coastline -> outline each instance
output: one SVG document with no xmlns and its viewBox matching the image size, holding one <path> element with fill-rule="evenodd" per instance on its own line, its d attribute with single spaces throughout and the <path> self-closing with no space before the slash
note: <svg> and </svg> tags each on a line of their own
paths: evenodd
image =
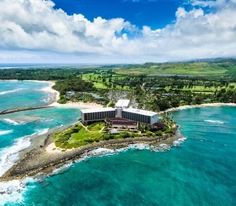
<svg viewBox="0 0 236 206">
<path fill-rule="evenodd" d="M 206 104 L 192 105 L 185 105 L 181 106 L 168 109 L 164 111 L 159 112 L 159 114 L 170 113 L 168 112 L 173 112 L 181 110 L 196 108 L 210 107 L 214 107 L 229 106 L 236 107 L 236 103 L 204 103 Z"/>
<path fill-rule="evenodd" d="M 62 108 L 66 108 L 83 109 L 90 109 L 96 107 L 100 108 L 104 107 L 103 105 L 92 102 L 81 102 L 83 101 L 75 102 L 70 102 L 63 104 L 58 103 L 58 101 L 60 98 L 60 94 L 57 90 L 53 89 L 54 84 L 55 86 L 56 81 L 48 80 L 50 81 L 42 80 L 21 80 L 13 79 L 7 80 L 3 79 L 5 80 L 0 80 L 1 81 L 5 81 L 5 82 L 9 81 L 12 82 L 23 81 L 30 82 L 45 83 L 49 85 L 39 90 L 50 94 L 52 95 L 52 96 L 49 102 L 45 106 Z"/>
<path fill-rule="evenodd" d="M 173 135 L 166 135 L 163 137 L 152 137 L 154 138 L 146 137 L 132 138 L 111 140 L 103 141 L 86 145 L 81 147 L 68 150 L 59 149 L 55 147 L 51 136 L 52 132 L 50 132 L 44 135 L 44 140 L 43 138 L 37 143 L 32 145 L 28 148 L 21 152 L 20 158 L 13 167 L 10 168 L 4 175 L 0 177 L 0 181 L 4 182 L 19 179 L 17 180 L 21 180 L 27 177 L 35 177 L 43 175 L 43 176 L 53 174 L 54 171 L 59 169 L 66 165 L 70 164 L 90 156 L 99 155 L 103 154 L 95 151 L 111 151 L 114 153 L 131 148 L 136 148 L 137 145 L 141 145 L 150 148 L 164 150 L 168 149 L 173 145 L 177 146 L 181 142 L 183 141 L 183 137 L 177 132 Z"/>
<path fill-rule="evenodd" d="M 21 179 L 27 176 L 34 176 L 39 173 L 50 174 L 55 170 L 65 165 L 73 162 L 81 158 L 94 150 L 103 148 L 115 150 L 123 148 L 124 149 L 136 144 L 146 144 L 150 146 L 156 145 L 166 144 L 170 146 L 175 144 L 179 137 L 175 135 L 164 140 L 160 140 L 160 137 L 156 137 L 153 139 L 145 137 L 139 138 L 123 139 L 108 141 L 110 140 L 92 144 L 80 148 L 68 150 L 57 149 L 50 138 L 50 134 L 53 132 L 58 131 L 72 125 L 66 125 L 60 128 L 55 128 L 43 135 L 35 135 L 38 137 L 33 136 L 30 138 L 31 144 L 29 147 L 19 152 L 19 159 L 14 166 L 9 169 L 0 179 L 0 180 L 5 181 L 16 179 Z M 59 92 L 51 88 L 55 85 L 55 81 L 43 81 L 31 80 L 37 82 L 44 82 L 49 84 L 49 86 L 42 88 L 42 91 L 47 92 L 54 95 L 54 102 L 47 106 L 66 108 L 72 108 L 81 109 L 88 108 L 101 107 L 103 106 L 95 103 L 87 103 L 81 102 L 61 104 L 57 103 L 60 96 Z M 181 106 L 176 108 L 172 108 L 165 111 L 159 113 L 159 114 L 171 112 L 186 109 L 205 107 L 214 106 L 236 106 L 236 104 L 232 103 L 209 103 L 211 104 L 191 105 Z M 30 164 L 31 172 L 29 172 L 29 168 L 24 169 L 24 165 L 28 166 L 26 165 Z M 20 170 L 23 174 L 14 174 L 14 170 L 19 172 Z M 46 164 L 42 166 L 40 165 L 42 161 L 46 161 Z M 40 162 L 35 162 L 35 157 L 40 157 L 36 161 Z M 20 169 L 19 168 L 23 169 L 23 173 Z M 30 80 L 24 80 L 27 81 L 32 81 Z"/>
<path fill-rule="evenodd" d="M 55 95 L 54 100 L 49 106 L 62 108 L 66 108 L 83 109 L 90 109 L 95 107 L 100 108 L 104 107 L 103 106 L 103 105 L 92 102 L 81 102 L 83 101 L 75 102 L 68 102 L 64 104 L 57 103 L 60 98 L 60 94 L 57 90 L 53 89 L 54 84 L 55 86 L 55 81 L 46 81 L 49 83 L 49 87 L 45 87 L 43 90 L 43 91 L 54 94 Z"/>
</svg>

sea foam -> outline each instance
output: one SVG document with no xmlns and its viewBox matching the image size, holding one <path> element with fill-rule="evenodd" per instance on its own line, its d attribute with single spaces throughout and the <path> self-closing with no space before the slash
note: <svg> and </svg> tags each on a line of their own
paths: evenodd
<svg viewBox="0 0 236 206">
<path fill-rule="evenodd" d="M 31 178 L 27 178 L 23 180 L 14 180 L 6 182 L 0 182 L 0 205 L 4 205 L 8 203 L 22 203 L 24 198 L 23 197 L 23 193 L 26 191 L 27 187 L 27 183 L 35 181 Z"/>
<path fill-rule="evenodd" d="M 14 93 L 24 90 L 22 88 L 18 88 L 18 89 L 9 90 L 0 92 L 0 95 L 4 95 L 12 93 Z"/>
<path fill-rule="evenodd" d="M 37 131 L 31 135 L 30 135 L 17 139 L 13 145 L 5 148 L 0 151 L 0 176 L 2 176 L 6 171 L 10 169 L 19 158 L 19 152 L 25 149 L 30 146 L 31 142 L 30 140 L 32 136 L 38 135 L 42 135 L 47 133 L 49 129 L 48 128 L 46 129 L 37 130 Z"/>
<path fill-rule="evenodd" d="M 0 153 L 0 176 L 2 176 L 5 172 L 11 168 L 18 159 L 19 157 L 18 153 L 22 150 L 30 146 L 30 138 L 28 137 L 26 138 L 21 138 L 15 141 L 15 143 L 11 146 L 3 149 Z"/>
<path fill-rule="evenodd" d="M 224 122 L 219 120 L 212 120 L 208 119 L 210 120 L 203 120 L 206 122 L 214 124 L 224 124 Z"/>
<path fill-rule="evenodd" d="M 6 135 L 9 134 L 10 134 L 14 131 L 12 130 L 0 130 L 0 136 Z"/>
<path fill-rule="evenodd" d="M 12 119 L 8 118 L 3 118 L 5 119 L 1 120 L 9 124 L 14 125 L 19 125 L 20 123 Z"/>
</svg>

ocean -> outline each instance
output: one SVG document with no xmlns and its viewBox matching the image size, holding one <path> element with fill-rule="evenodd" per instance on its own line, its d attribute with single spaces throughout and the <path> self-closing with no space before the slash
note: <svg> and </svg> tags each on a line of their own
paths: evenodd
<svg viewBox="0 0 236 206">
<path fill-rule="evenodd" d="M 191 206 L 232 206 L 236 205 L 236 117 L 236 107 L 223 106 L 217 107 L 194 108 L 173 112 L 172 116 L 180 126 L 180 131 L 187 139 L 180 144 L 165 151 L 153 151 L 146 148 L 124 150 L 119 152 L 87 158 L 57 171 L 53 175 L 46 177 L 41 177 L 36 180 L 28 179 L 22 182 L 16 181 L 5 183 L 0 183 L 0 193 L 4 190 L 8 193 L 0 195 L 0 205 L 13 206 L 29 206 L 33 205 L 46 206 L 73 206 L 94 205 L 98 206 L 117 205 L 126 205 Z M 48 129 L 75 121 L 79 115 L 79 111 L 74 109 L 67 109 L 51 108 L 53 109 L 27 112 L 18 115 L 29 121 L 25 116 L 31 116 L 33 121 L 17 123 L 20 118 L 12 115 L 0 119 L 0 156 L 0 171 L 11 163 L 11 158 L 6 158 L 7 152 L 17 150 L 17 142 L 36 132 L 44 132 Z M 13 160 L 18 157 L 15 152 Z M 18 82 L 19 88 L 23 82 Z M 3 104 L 10 106 L 11 102 Z M 11 84 L 9 81 L 4 84 Z"/>
</svg>

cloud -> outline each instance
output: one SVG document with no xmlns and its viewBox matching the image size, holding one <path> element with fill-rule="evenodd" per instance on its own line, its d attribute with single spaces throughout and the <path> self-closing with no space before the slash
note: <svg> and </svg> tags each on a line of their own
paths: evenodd
<svg viewBox="0 0 236 206">
<path fill-rule="evenodd" d="M 0 0 L 0 61 L 14 60 L 18 53 L 23 58 L 28 55 L 33 58 L 39 56 L 36 60 L 54 58 L 56 62 L 63 59 L 66 61 L 70 59 L 74 61 L 92 61 L 115 62 L 134 62 L 157 61 L 168 61 L 185 60 L 199 58 L 222 57 L 236 57 L 236 0 L 198 1 L 192 1 L 193 9 L 188 11 L 184 8 L 177 8 L 175 22 L 162 29 L 154 30 L 145 25 L 141 30 L 135 26 L 121 18 L 109 19 L 109 20 L 98 17 L 91 21 L 81 14 L 69 15 L 60 9 L 55 9 L 53 1 L 39 0 Z M 204 6 L 214 7 L 214 12 L 206 13 L 203 9 Z"/>
</svg>

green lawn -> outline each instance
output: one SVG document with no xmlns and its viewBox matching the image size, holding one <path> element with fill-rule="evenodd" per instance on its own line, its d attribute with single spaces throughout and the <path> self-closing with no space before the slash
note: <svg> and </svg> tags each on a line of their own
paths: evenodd
<svg viewBox="0 0 236 206">
<path fill-rule="evenodd" d="M 95 123 L 88 126 L 87 129 L 80 124 L 74 126 L 62 132 L 54 134 L 54 140 L 57 147 L 66 148 L 72 148 L 82 146 L 87 144 L 89 143 L 101 141 L 104 134 L 102 130 L 105 126 L 105 123 Z"/>
</svg>

